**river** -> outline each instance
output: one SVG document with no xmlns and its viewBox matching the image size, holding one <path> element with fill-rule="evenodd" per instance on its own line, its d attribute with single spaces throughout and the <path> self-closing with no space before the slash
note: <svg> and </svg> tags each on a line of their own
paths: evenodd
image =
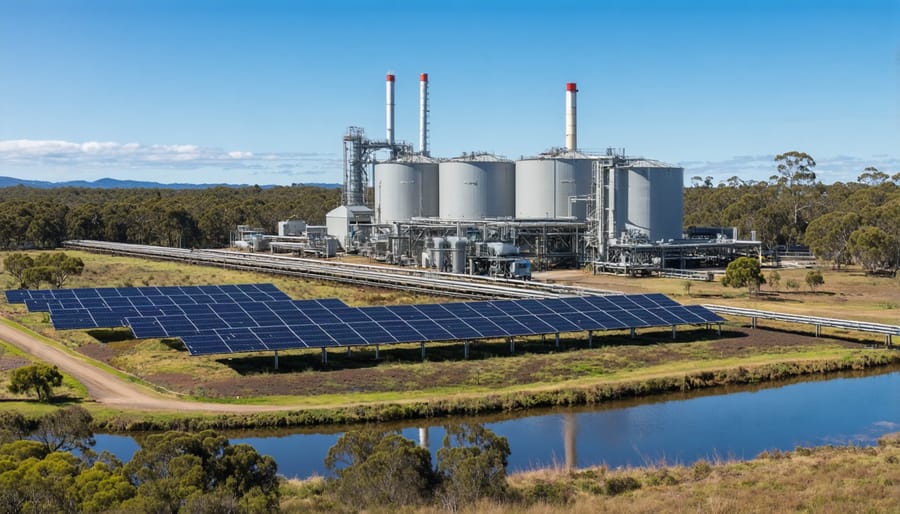
<svg viewBox="0 0 900 514">
<path fill-rule="evenodd" d="M 739 389 L 725 389 L 649 398 L 638 401 L 614 402 L 599 408 L 566 409 L 522 413 L 516 417 L 459 418 L 454 421 L 483 423 L 493 431 L 508 438 L 511 450 L 508 469 L 513 472 L 546 467 L 583 467 L 602 464 L 612 467 L 658 464 L 691 464 L 700 459 L 751 459 L 764 450 L 791 450 L 798 446 L 845 445 L 874 445 L 881 435 L 900 430 L 900 372 L 895 369 L 862 376 L 845 375 L 830 379 Z M 306 430 L 248 435 L 244 433 L 228 434 L 232 444 L 245 443 L 253 445 L 260 453 L 275 456 L 281 475 L 301 478 L 325 473 L 323 462 L 328 450 L 340 436 L 342 432 L 323 430 L 316 432 Z M 444 433 L 440 421 L 430 420 L 419 424 L 385 425 L 377 428 L 402 430 L 403 435 L 418 442 L 422 435 L 433 453 L 440 447 Z M 98 433 L 96 451 L 108 450 L 127 461 L 139 447 L 131 437 Z"/>
</svg>

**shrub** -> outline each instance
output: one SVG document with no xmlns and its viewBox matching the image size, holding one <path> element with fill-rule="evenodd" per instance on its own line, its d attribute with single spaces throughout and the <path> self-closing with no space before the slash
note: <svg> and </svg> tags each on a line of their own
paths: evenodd
<svg viewBox="0 0 900 514">
<path fill-rule="evenodd" d="M 49 402 L 52 397 L 52 387 L 57 387 L 61 385 L 63 377 L 56 366 L 51 367 L 42 363 L 35 363 L 18 368 L 13 371 L 10 377 L 9 391 L 16 394 L 23 393 L 33 390 L 41 402 Z"/>
<path fill-rule="evenodd" d="M 441 481 L 440 496 L 445 507 L 454 510 L 463 505 L 472 503 L 481 498 L 501 499 L 507 493 L 506 470 L 510 448 L 505 437 L 498 436 L 481 425 L 448 425 L 443 442 L 443 447 L 437 451 L 437 471 Z"/>
<path fill-rule="evenodd" d="M 641 483 L 635 478 L 631 476 L 614 476 L 606 479 L 604 486 L 604 492 L 609 496 L 613 496 L 625 493 L 626 492 L 638 489 L 641 487 Z"/>
<path fill-rule="evenodd" d="M 427 498 L 435 482 L 430 452 L 398 434 L 372 431 L 352 431 L 344 434 L 329 451 L 325 461 L 326 467 L 337 476 L 330 484 L 341 499 L 353 508 L 360 509 L 374 505 L 394 507 L 419 504 Z M 346 465 L 339 469 L 340 464 Z"/>
</svg>

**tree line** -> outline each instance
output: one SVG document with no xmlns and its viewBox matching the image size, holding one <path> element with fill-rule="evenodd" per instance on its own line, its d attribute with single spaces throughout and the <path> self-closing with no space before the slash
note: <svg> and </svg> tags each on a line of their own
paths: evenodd
<svg viewBox="0 0 900 514">
<path fill-rule="evenodd" d="M 280 510 L 281 491 L 276 462 L 245 444 L 231 445 L 225 437 L 211 430 L 194 433 L 174 431 L 137 436 L 140 447 L 126 464 L 110 453 L 92 451 L 95 444 L 91 413 L 79 406 L 68 406 L 32 420 L 12 411 L 0 412 L 0 512 L 34 512 L 268 513 Z M 367 429 L 347 432 L 329 449 L 325 462 L 330 475 L 318 501 L 330 511 L 353 512 L 375 508 L 393 510 L 430 504 L 453 512 L 483 499 L 510 500 L 507 482 L 507 463 L 510 452 L 507 440 L 479 424 L 453 424 L 445 427 L 446 434 L 433 466 L 431 452 L 398 433 Z"/>
<path fill-rule="evenodd" d="M 767 181 L 744 180 L 735 176 L 714 186 L 712 177 L 692 177 L 690 186 L 684 189 L 684 226 L 737 227 L 741 238 L 748 239 L 753 231 L 766 248 L 808 246 L 815 255 L 837 267 L 852 263 L 858 264 L 868 271 L 895 270 L 900 266 L 900 172 L 891 176 L 872 167 L 865 168 L 854 182 L 837 182 L 827 186 L 816 178 L 814 158 L 806 153 L 793 151 L 776 156 L 773 166 L 776 172 Z"/>
<path fill-rule="evenodd" d="M 235 188 L 225 187 L 191 190 L 163 189 L 104 189 L 71 187 L 43 189 L 20 186 L 0 188 L 0 248 L 10 249 L 29 248 L 55 248 L 68 239 L 90 239 L 127 243 L 183 247 L 223 247 L 229 244 L 231 234 L 238 224 L 264 228 L 269 233 L 276 233 L 278 220 L 302 219 L 311 224 L 324 224 L 326 213 L 340 203 L 340 190 L 309 186 L 296 185 L 281 187 L 263 188 L 256 186 Z"/>
<path fill-rule="evenodd" d="M 296 185 L 263 189 L 257 186 L 236 188 L 222 187 L 194 190 L 154 189 L 108 189 L 74 188 L 39 189 L 22 186 L 0 188 L 0 248 L 57 248 L 65 239 L 92 239 L 116 242 L 169 246 L 214 248 L 227 246 L 236 225 L 250 225 L 275 234 L 279 220 L 303 219 L 312 224 L 324 224 L 325 214 L 340 203 L 340 190 Z M 793 151 L 778 155 L 773 163 L 773 174 L 768 181 L 745 180 L 735 176 L 714 185 L 712 177 L 692 177 L 690 186 L 684 189 L 684 226 L 737 227 L 742 238 L 748 238 L 753 230 L 767 248 L 808 245 L 816 255 L 838 267 L 854 262 L 869 270 L 896 269 L 900 262 L 900 172 L 891 176 L 872 167 L 862 170 L 856 181 L 826 185 L 817 179 L 815 158 L 803 152 Z"/>
</svg>

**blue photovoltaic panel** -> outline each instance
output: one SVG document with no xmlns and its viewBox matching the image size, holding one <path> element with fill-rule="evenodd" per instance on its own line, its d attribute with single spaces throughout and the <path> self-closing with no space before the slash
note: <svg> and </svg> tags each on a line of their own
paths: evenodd
<svg viewBox="0 0 900 514">
<path fill-rule="evenodd" d="M 107 326 L 130 326 L 136 337 L 181 337 L 192 354 L 224 353 L 279 349 L 510 337 L 592 330 L 608 330 L 684 324 L 722 322 L 720 317 L 699 306 L 682 306 L 662 294 L 597 296 L 425 304 L 382 307 L 350 307 L 338 299 L 291 300 L 269 283 L 261 285 L 70 289 L 66 290 L 7 291 L 8 302 L 26 302 L 29 308 L 50 310 L 55 328 L 93 328 Z"/>
<path fill-rule="evenodd" d="M 227 286 L 184 286 L 101 288 L 82 288 L 43 290 L 10 290 L 6 292 L 7 302 L 12 303 L 22 303 L 29 299 L 42 300 L 52 300 L 71 299 L 83 301 L 91 299 L 101 302 L 121 302 L 120 298 L 146 298 L 177 297 L 181 299 L 179 303 L 206 303 L 227 301 L 231 302 L 256 300 L 261 301 L 285 301 L 291 299 L 272 284 L 244 284 Z M 113 304 L 98 304 L 111 307 Z"/>
</svg>

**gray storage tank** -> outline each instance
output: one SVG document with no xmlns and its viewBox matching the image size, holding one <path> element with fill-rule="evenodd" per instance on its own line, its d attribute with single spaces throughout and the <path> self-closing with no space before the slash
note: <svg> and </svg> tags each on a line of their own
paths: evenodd
<svg viewBox="0 0 900 514">
<path fill-rule="evenodd" d="M 657 161 L 644 159 L 634 159 L 616 167 L 615 174 L 615 234 L 618 239 L 624 233 L 630 238 L 644 239 L 653 242 L 671 239 L 679 239 L 683 237 L 683 169 Z"/>
<path fill-rule="evenodd" d="M 375 199 L 376 223 L 386 223 L 409 220 L 414 217 L 436 217 L 439 212 L 438 178 L 439 168 L 437 161 L 421 155 L 410 155 L 397 160 L 376 164 L 374 168 L 373 180 Z"/>
<path fill-rule="evenodd" d="M 516 161 L 516 219 L 544 219 L 573 218 L 579 220 L 585 220 L 587 216 L 587 203 L 583 200 L 572 203 L 572 198 L 577 196 L 584 197 L 591 194 L 593 166 L 594 159 L 584 154 L 571 151 L 563 151 L 541 155 L 533 158 Z"/>
<path fill-rule="evenodd" d="M 441 162 L 439 168 L 439 211 L 441 219 L 470 219 L 474 220 L 486 218 L 511 217 L 515 215 L 515 163 L 488 153 L 467 155 Z"/>
</svg>

